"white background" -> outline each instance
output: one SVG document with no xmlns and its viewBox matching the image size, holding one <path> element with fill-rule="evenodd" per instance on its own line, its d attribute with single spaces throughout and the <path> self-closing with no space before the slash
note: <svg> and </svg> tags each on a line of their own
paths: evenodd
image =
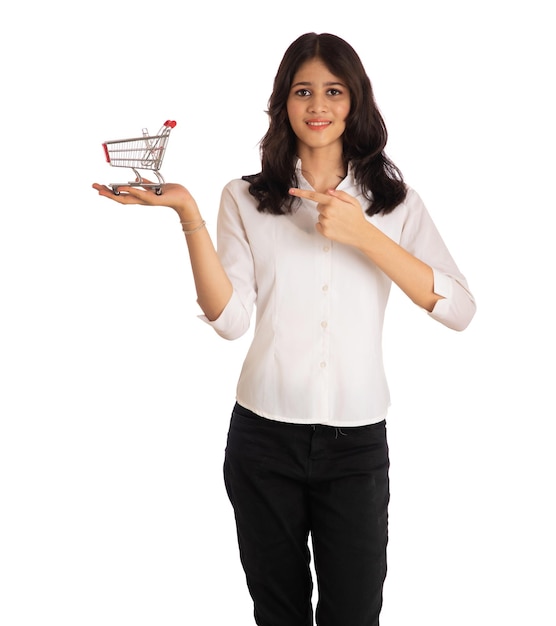
<svg viewBox="0 0 556 626">
<path fill-rule="evenodd" d="M 229 180 L 258 170 L 258 143 L 267 128 L 265 109 L 278 63 L 290 42 L 305 31 L 332 32 L 347 39 L 361 55 L 391 135 L 387 151 L 422 196 L 478 300 L 479 312 L 467 331 L 458 334 L 437 324 L 393 289 L 384 341 L 393 402 L 389 420 L 392 489 L 389 567 L 381 625 L 554 626 L 555 543 L 553 427 L 554 342 L 554 37 L 548 2 L 404 0 L 341 3 L 296 1 L 174 4 L 121 1 L 74 4 L 56 1 L 14 4 L 3 10 L 1 123 L 0 308 L 0 622 L 5 626 L 118 626 L 250 624 L 252 611 L 237 553 L 233 517 L 221 479 L 223 452 L 238 371 L 250 337 L 225 343 L 200 321 L 178 217 L 169 209 L 123 207 L 95 195 L 91 183 L 128 181 L 128 171 L 112 169 L 104 160 L 101 142 L 157 130 L 165 119 L 176 119 L 162 171 L 167 180 L 185 183 L 196 197 L 213 234 L 221 187 Z"/>
</svg>

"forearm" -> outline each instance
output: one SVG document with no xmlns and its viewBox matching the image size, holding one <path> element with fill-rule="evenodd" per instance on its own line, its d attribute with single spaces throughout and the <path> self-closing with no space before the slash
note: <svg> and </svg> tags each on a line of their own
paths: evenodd
<svg viewBox="0 0 556 626">
<path fill-rule="evenodd" d="M 434 293 L 434 277 L 432 268 L 411 254 L 373 225 L 368 222 L 356 246 L 371 260 L 417 305 L 430 312 L 441 297 Z"/>
<path fill-rule="evenodd" d="M 196 220 L 189 220 L 183 226 L 189 254 L 197 295 L 197 301 L 206 317 L 211 321 L 216 320 L 221 314 L 232 295 L 233 287 L 224 269 L 221 264 L 210 236 L 200 217 Z"/>
<path fill-rule="evenodd" d="M 221 263 L 211 238 L 196 203 L 190 194 L 185 194 L 186 202 L 181 202 L 174 206 L 180 220 L 187 244 L 197 296 L 197 301 L 208 320 L 213 321 L 219 317 L 232 296 L 233 287 Z"/>
</svg>

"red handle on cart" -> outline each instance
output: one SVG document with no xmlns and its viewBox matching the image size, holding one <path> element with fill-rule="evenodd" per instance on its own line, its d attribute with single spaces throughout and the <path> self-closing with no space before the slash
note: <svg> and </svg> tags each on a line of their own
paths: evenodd
<svg viewBox="0 0 556 626">
<path fill-rule="evenodd" d="M 111 162 L 108 150 L 106 143 L 103 143 L 102 145 L 105 153 L 106 160 L 109 164 Z"/>
<path fill-rule="evenodd" d="M 171 120 L 167 120 L 164 124 L 165 127 L 174 128 L 176 125 L 176 121 Z"/>
</svg>

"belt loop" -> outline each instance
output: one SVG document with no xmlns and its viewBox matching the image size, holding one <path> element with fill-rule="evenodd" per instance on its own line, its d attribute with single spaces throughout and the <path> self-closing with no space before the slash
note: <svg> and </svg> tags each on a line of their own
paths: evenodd
<svg viewBox="0 0 556 626">
<path fill-rule="evenodd" d="M 335 427 L 335 437 L 337 440 L 339 434 L 343 436 L 347 436 L 347 433 L 343 432 L 341 428 L 339 427 Z"/>
</svg>

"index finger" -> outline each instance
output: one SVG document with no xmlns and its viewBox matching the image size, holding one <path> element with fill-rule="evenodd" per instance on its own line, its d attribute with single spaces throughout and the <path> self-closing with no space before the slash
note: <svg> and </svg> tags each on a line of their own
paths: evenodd
<svg viewBox="0 0 556 626">
<path fill-rule="evenodd" d="M 306 190 L 293 187 L 289 189 L 289 194 L 298 197 L 308 199 L 314 201 L 318 203 L 323 203 L 329 201 L 332 197 L 331 195 L 319 192 L 312 190 Z"/>
</svg>

